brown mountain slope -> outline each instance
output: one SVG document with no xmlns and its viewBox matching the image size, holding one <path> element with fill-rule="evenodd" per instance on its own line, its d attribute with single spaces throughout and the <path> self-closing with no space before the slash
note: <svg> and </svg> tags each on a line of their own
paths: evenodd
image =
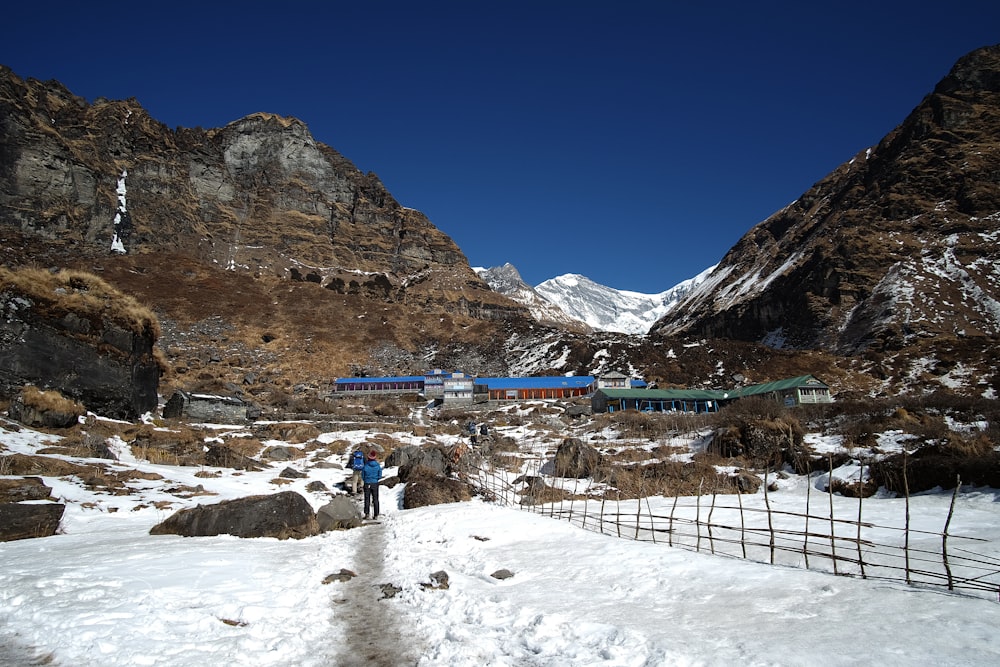
<svg viewBox="0 0 1000 667">
<path fill-rule="evenodd" d="M 686 334 L 759 341 L 790 348 L 822 348 L 849 354 L 898 350 L 928 338 L 994 340 L 1000 331 L 1000 161 L 1000 45 L 979 50 L 963 58 L 897 129 L 872 149 L 862 153 L 827 176 L 795 202 L 753 228 L 727 254 L 706 283 L 652 329 L 661 334 Z"/>
<path fill-rule="evenodd" d="M 258 113 L 213 130 L 179 128 L 174 132 L 152 118 L 135 100 L 85 102 L 54 81 L 19 80 L 8 68 L 0 67 L 0 223 L 18 227 L 25 235 L 85 256 L 107 256 L 117 235 L 123 251 L 136 255 L 170 251 L 242 273 L 280 277 L 306 276 L 339 293 L 373 291 L 383 299 L 487 318 L 525 315 L 522 307 L 492 292 L 471 269 L 460 249 L 421 213 L 398 205 L 373 173 L 363 174 L 334 150 L 315 141 L 299 120 Z"/>
</svg>

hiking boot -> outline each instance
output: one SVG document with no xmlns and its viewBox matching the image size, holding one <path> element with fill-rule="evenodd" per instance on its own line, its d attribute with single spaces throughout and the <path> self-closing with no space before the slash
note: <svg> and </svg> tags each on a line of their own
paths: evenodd
<svg viewBox="0 0 1000 667">
<path fill-rule="evenodd" d="M 370 518 L 368 514 L 365 514 L 363 518 L 366 520 L 368 520 Z"/>
</svg>

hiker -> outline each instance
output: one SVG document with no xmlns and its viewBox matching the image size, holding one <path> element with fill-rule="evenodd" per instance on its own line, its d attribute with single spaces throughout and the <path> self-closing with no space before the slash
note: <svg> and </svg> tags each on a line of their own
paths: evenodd
<svg viewBox="0 0 1000 667">
<path fill-rule="evenodd" d="M 369 520 L 369 509 L 371 505 L 374 512 L 372 518 L 378 519 L 379 513 L 379 482 L 382 475 L 382 468 L 377 460 L 377 451 L 371 450 L 368 455 L 368 459 L 362 471 L 363 486 L 364 492 L 364 518 Z"/>
<path fill-rule="evenodd" d="M 365 465 L 365 460 L 364 453 L 359 449 L 352 455 L 351 466 L 353 473 L 351 483 L 352 495 L 358 495 L 362 483 L 362 471 Z"/>
</svg>

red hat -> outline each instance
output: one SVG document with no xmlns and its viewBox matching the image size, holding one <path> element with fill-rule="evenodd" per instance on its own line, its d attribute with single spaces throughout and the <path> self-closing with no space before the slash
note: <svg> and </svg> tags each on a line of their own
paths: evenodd
<svg viewBox="0 0 1000 667">
<path fill-rule="evenodd" d="M 377 453 L 375 450 L 371 450 L 368 455 L 369 460 L 373 460 L 377 459 Z"/>
</svg>

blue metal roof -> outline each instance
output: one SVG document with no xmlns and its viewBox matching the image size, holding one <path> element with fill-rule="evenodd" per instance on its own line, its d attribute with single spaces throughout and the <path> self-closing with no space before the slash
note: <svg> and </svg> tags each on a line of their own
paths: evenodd
<svg viewBox="0 0 1000 667">
<path fill-rule="evenodd" d="M 502 378 L 498 377 L 477 377 L 474 381 L 476 385 L 485 385 L 492 389 L 550 389 L 573 388 L 587 388 L 595 382 L 595 378 L 591 376 L 547 376 L 543 377 Z"/>
<path fill-rule="evenodd" d="M 336 384 L 357 383 L 375 383 L 398 382 L 423 382 L 425 376 L 422 375 L 418 376 L 403 376 L 381 377 L 355 377 L 337 378 Z"/>
</svg>

